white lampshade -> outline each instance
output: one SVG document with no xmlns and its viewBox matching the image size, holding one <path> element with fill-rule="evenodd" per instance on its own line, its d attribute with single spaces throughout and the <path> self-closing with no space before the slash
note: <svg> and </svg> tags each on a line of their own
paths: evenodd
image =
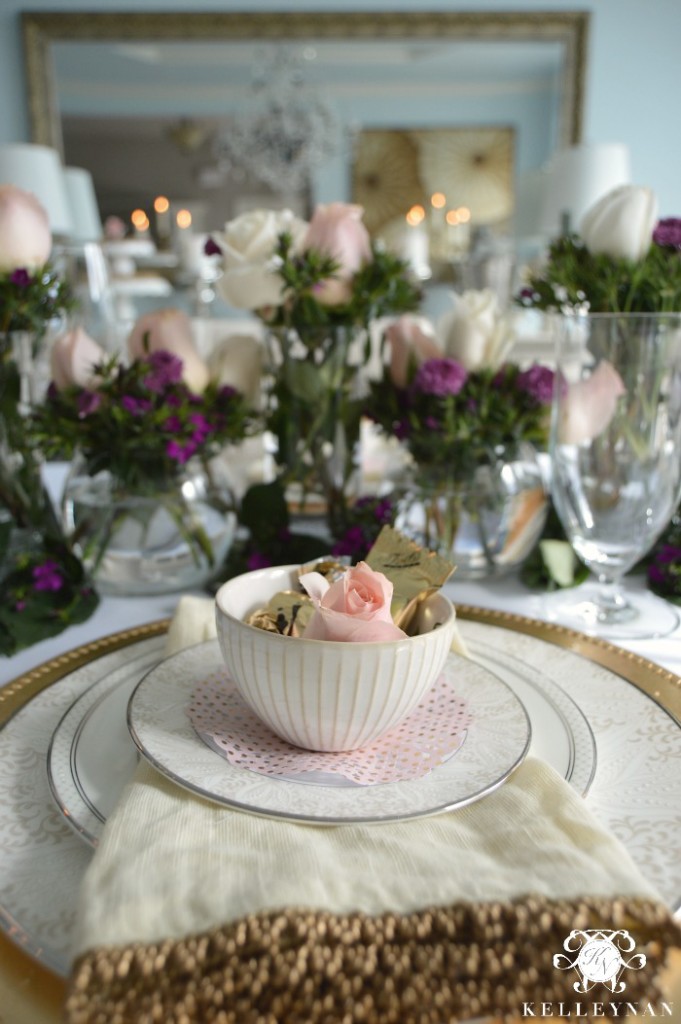
<svg viewBox="0 0 681 1024">
<path fill-rule="evenodd" d="M 64 171 L 73 227 L 71 235 L 71 240 L 76 243 L 82 243 L 101 240 L 103 230 L 92 177 L 89 171 L 83 168 L 66 166 Z"/>
<path fill-rule="evenodd" d="M 35 195 L 47 212 L 53 236 L 69 237 L 73 228 L 64 173 L 58 151 L 45 146 L 25 143 L 8 143 L 0 145 L 0 184 L 11 184 Z"/>
<path fill-rule="evenodd" d="M 595 202 L 614 188 L 631 183 L 630 159 L 629 150 L 625 145 L 617 143 L 580 144 L 558 152 L 549 164 L 547 171 L 548 176 L 542 205 L 541 230 L 544 235 L 555 237 L 561 234 L 566 217 L 570 230 L 578 230 L 582 216 Z"/>
</svg>

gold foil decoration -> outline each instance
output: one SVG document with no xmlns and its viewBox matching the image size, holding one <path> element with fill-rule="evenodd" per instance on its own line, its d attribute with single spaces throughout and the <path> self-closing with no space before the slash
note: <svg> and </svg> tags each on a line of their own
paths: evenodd
<svg viewBox="0 0 681 1024">
<path fill-rule="evenodd" d="M 348 565 L 333 559 L 322 559 L 302 566 L 299 572 L 299 576 L 312 572 L 316 572 L 322 575 L 331 584 L 335 582 L 344 575 L 347 570 Z"/>
<path fill-rule="evenodd" d="M 393 598 L 391 604 L 391 614 L 395 623 L 407 633 L 414 620 L 419 604 L 428 596 L 441 588 L 454 570 L 454 565 L 439 555 L 420 546 L 392 527 L 384 526 L 366 558 L 366 562 L 373 570 L 382 572 L 393 584 Z M 302 635 L 314 611 L 314 606 L 308 595 L 301 591 L 290 590 L 277 593 L 265 607 L 254 612 L 247 620 L 248 624 L 283 635 L 298 637 Z M 347 571 L 348 566 L 332 559 L 321 559 L 301 567 L 299 575 L 317 571 L 332 585 Z"/>
<path fill-rule="evenodd" d="M 366 562 L 373 570 L 382 572 L 394 585 L 391 612 L 396 625 L 408 632 L 419 603 L 432 593 L 440 589 L 454 571 L 455 566 L 438 554 L 420 546 L 391 526 L 384 526 L 366 558 Z"/>
<path fill-rule="evenodd" d="M 246 620 L 249 625 L 283 635 L 297 637 L 301 636 L 314 611 L 314 605 L 306 594 L 296 591 L 282 591 L 273 596 L 266 607 L 255 611 Z"/>
</svg>

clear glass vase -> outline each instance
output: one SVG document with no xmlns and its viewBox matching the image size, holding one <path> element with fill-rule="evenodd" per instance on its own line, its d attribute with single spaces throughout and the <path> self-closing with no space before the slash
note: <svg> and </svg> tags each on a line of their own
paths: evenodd
<svg viewBox="0 0 681 1024">
<path fill-rule="evenodd" d="M 355 327 L 329 326 L 302 331 L 283 328 L 270 331 L 268 337 L 269 359 L 269 385 L 267 389 L 267 428 L 272 436 L 278 475 L 285 487 L 294 514 L 325 516 L 332 536 L 343 530 L 348 505 L 358 492 L 360 465 L 360 428 L 362 405 L 361 369 L 366 334 Z"/>
<path fill-rule="evenodd" d="M 202 587 L 218 572 L 232 544 L 236 528 L 235 502 L 227 479 L 217 479 L 212 467 L 197 460 L 188 462 L 183 470 L 163 479 L 150 479 L 142 486 L 131 488 L 106 469 L 91 475 L 83 458 L 76 456 L 66 481 L 62 501 L 62 512 L 65 529 L 76 552 L 81 558 L 101 593 L 124 595 L 157 594 Z"/>
<path fill-rule="evenodd" d="M 20 388 L 18 399 L 18 409 L 25 413 L 44 399 L 51 378 L 50 355 L 50 348 L 56 328 L 55 324 L 45 324 L 42 331 L 16 330 L 0 335 L 0 353 L 4 353 L 4 358 L 13 360 L 19 374 Z"/>
<path fill-rule="evenodd" d="M 11 332 L 0 335 L 0 525 L 11 521 L 15 528 L 33 530 L 56 539 L 61 537 L 61 530 L 51 501 L 42 481 L 40 456 L 27 440 L 26 416 L 31 405 L 31 396 L 21 364 L 21 358 L 30 362 L 31 332 Z"/>
<path fill-rule="evenodd" d="M 537 454 L 532 444 L 522 443 L 508 448 L 500 447 L 488 453 L 465 473 L 443 466 L 415 466 L 408 470 L 398 498 L 397 527 L 419 543 L 445 556 L 456 565 L 456 578 L 470 580 L 502 575 L 519 566 L 537 543 L 545 521 L 548 507 L 545 483 Z"/>
</svg>

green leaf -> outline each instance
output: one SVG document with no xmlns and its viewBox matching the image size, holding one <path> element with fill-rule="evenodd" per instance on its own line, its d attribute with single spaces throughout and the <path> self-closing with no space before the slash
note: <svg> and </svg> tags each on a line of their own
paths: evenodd
<svg viewBox="0 0 681 1024">
<path fill-rule="evenodd" d="M 547 571 L 550 577 L 559 588 L 574 586 L 576 571 L 580 564 L 570 544 L 566 541 L 546 539 L 539 542 L 539 549 Z"/>
<path fill-rule="evenodd" d="M 289 513 L 283 488 L 279 481 L 274 481 L 268 484 L 256 484 L 251 486 L 244 495 L 241 503 L 240 520 L 249 530 L 254 541 L 267 544 L 289 526 Z"/>
<path fill-rule="evenodd" d="M 286 390 L 293 399 L 312 404 L 316 402 L 329 384 L 324 378 L 328 373 L 326 366 L 318 367 L 307 361 L 290 359 L 285 362 L 285 378 L 280 382 L 278 390 L 281 395 Z"/>
</svg>

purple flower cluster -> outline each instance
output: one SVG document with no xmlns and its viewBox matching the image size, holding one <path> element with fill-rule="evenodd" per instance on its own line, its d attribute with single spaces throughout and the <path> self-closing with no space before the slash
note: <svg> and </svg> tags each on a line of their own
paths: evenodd
<svg viewBox="0 0 681 1024">
<path fill-rule="evenodd" d="M 665 544 L 655 554 L 652 562 L 648 567 L 647 573 L 649 582 L 660 588 L 665 588 L 671 593 L 675 593 L 681 586 L 681 548 L 670 544 Z"/>
<path fill-rule="evenodd" d="M 158 350 L 150 354 L 148 361 L 152 370 L 143 378 L 143 384 L 149 391 L 160 394 L 171 385 L 179 383 L 182 379 L 183 364 L 181 359 L 165 350 Z"/>
<path fill-rule="evenodd" d="M 102 396 L 97 392 L 84 390 L 79 393 L 76 400 L 77 404 L 78 416 L 81 419 L 85 418 L 96 412 L 102 402 Z"/>
<path fill-rule="evenodd" d="M 380 498 L 368 496 L 357 500 L 350 512 L 352 522 L 338 539 L 332 549 L 332 554 L 338 557 L 348 557 L 357 562 L 366 556 L 383 526 L 392 524 L 395 517 L 395 508 L 390 498 Z"/>
<path fill-rule="evenodd" d="M 16 268 L 11 274 L 9 279 L 11 284 L 20 289 L 28 288 L 32 284 L 33 279 L 26 268 Z"/>
<path fill-rule="evenodd" d="M 466 383 L 468 374 L 464 366 L 455 360 L 446 357 L 426 360 L 422 363 L 417 372 L 412 385 L 413 390 L 425 394 L 442 397 L 458 394 Z"/>
<path fill-rule="evenodd" d="M 59 565 L 55 562 L 51 560 L 46 561 L 34 567 L 32 571 L 33 581 L 33 586 L 36 591 L 58 591 L 64 586 L 64 579 L 61 573 Z"/>
<path fill-rule="evenodd" d="M 272 564 L 271 559 L 265 554 L 258 550 L 254 550 L 247 556 L 247 567 L 249 571 L 252 571 L 263 568 L 269 568 Z"/>
<path fill-rule="evenodd" d="M 548 410 L 552 401 L 555 372 L 539 364 L 523 369 L 509 361 L 498 368 L 488 367 L 470 371 L 452 358 L 433 358 L 422 363 L 406 390 L 397 387 L 387 371 L 382 381 L 372 385 L 372 402 L 368 406 L 370 415 L 386 435 L 395 437 L 404 444 L 417 466 L 428 465 L 453 476 L 467 474 L 500 446 L 514 446 L 524 441 L 543 448 L 546 444 L 549 421 Z"/>
<path fill-rule="evenodd" d="M 250 428 L 253 414 L 236 388 L 209 381 L 200 395 L 191 391 L 184 380 L 182 360 L 167 350 L 158 350 L 126 364 L 111 359 L 98 366 L 96 386 L 59 388 L 51 385 L 43 408 L 35 417 L 40 439 L 47 439 L 61 450 L 78 448 L 88 462 L 108 468 L 121 480 L 138 483 L 175 474 L 194 456 L 211 455 L 220 445 L 242 439 Z"/>
<path fill-rule="evenodd" d="M 215 426 L 207 420 L 205 416 L 200 413 L 192 413 L 187 417 L 187 422 L 192 428 L 190 436 L 183 441 L 175 439 L 170 440 L 166 446 L 166 454 L 180 464 L 184 464 L 196 453 L 199 448 L 215 430 Z M 176 433 L 182 430 L 182 422 L 176 415 L 167 419 L 164 426 Z"/>
<path fill-rule="evenodd" d="M 528 369 L 519 373 L 517 380 L 518 387 L 526 392 L 540 404 L 545 405 L 550 405 L 552 401 L 555 375 L 553 370 L 545 366 L 535 364 Z"/>
<path fill-rule="evenodd" d="M 152 408 L 152 404 L 150 400 L 132 395 L 124 395 L 121 399 L 121 407 L 134 416 L 141 416 L 149 412 Z"/>
<path fill-rule="evenodd" d="M 681 251 L 681 218 L 664 218 L 659 221 L 653 232 L 653 242 L 658 245 L 663 247 L 672 248 Z"/>
<path fill-rule="evenodd" d="M 213 238 L 209 236 L 206 241 L 204 247 L 204 254 L 207 256 L 214 256 L 222 255 L 222 250 L 214 240 Z"/>
</svg>

